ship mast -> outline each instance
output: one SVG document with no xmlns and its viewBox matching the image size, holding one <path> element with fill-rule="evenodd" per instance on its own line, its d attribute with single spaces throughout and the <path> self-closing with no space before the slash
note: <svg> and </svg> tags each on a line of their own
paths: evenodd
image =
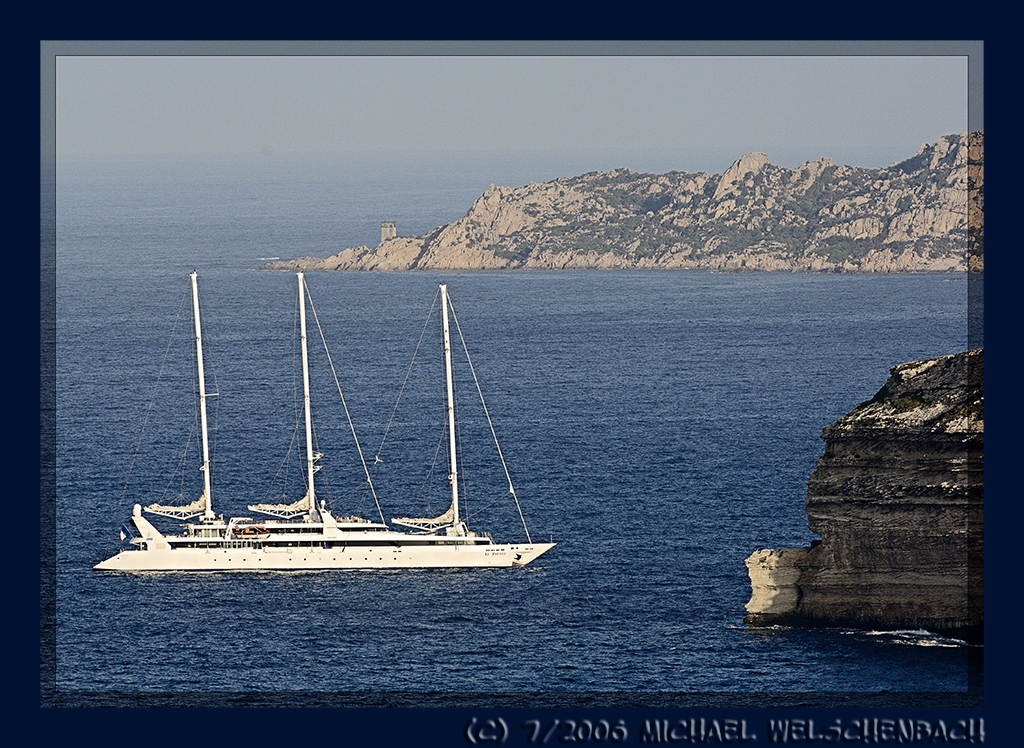
<svg viewBox="0 0 1024 748">
<path fill-rule="evenodd" d="M 312 444 L 312 429 L 309 382 L 306 323 L 304 287 L 304 274 L 300 271 L 298 275 L 300 310 L 300 325 L 304 396 L 304 409 L 308 484 L 308 490 L 307 499 L 309 503 L 308 514 L 311 520 L 315 520 L 317 515 L 314 486 L 314 474 L 317 469 L 314 465 L 315 457 Z"/>
<path fill-rule="evenodd" d="M 452 491 L 452 526 L 457 529 L 460 523 L 459 516 L 455 421 L 451 347 L 449 325 L 447 285 L 440 285 L 443 327 L 446 373 L 448 421 L 450 456 L 450 473 L 449 478 Z"/>
<path fill-rule="evenodd" d="M 201 470 L 204 478 L 204 492 L 201 500 L 204 506 L 204 519 L 214 519 L 211 496 L 211 485 L 206 400 L 200 315 L 197 281 L 197 274 L 194 270 L 190 275 L 192 291 L 196 346 L 200 408 L 203 457 L 203 462 Z"/>
</svg>

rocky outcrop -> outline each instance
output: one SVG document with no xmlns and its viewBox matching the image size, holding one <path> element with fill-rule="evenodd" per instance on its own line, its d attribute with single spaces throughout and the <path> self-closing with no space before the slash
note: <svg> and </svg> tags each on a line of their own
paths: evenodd
<svg viewBox="0 0 1024 748">
<path fill-rule="evenodd" d="M 983 272 L 984 268 L 984 152 L 983 133 L 970 133 L 969 140 L 968 165 L 968 271 L 978 273 Z"/>
<path fill-rule="evenodd" d="M 876 395 L 823 431 L 826 448 L 809 480 L 806 507 L 810 530 L 821 537 L 808 548 L 758 550 L 746 559 L 752 590 L 745 621 L 753 626 L 782 625 L 841 626 L 888 629 L 922 629 L 975 641 L 982 640 L 984 372 L 983 349 L 950 356 L 904 364 L 892 368 L 890 378 Z"/>
<path fill-rule="evenodd" d="M 883 169 L 839 165 L 828 157 L 791 169 L 773 165 L 765 153 L 746 153 L 721 174 L 673 172 L 661 175 L 636 173 L 626 168 L 513 188 L 491 185 L 462 218 L 421 236 L 388 238 L 375 248 L 348 248 L 329 258 L 304 258 L 272 262 L 262 269 L 315 270 L 696 268 L 720 271 L 899 272 L 967 271 L 983 271 L 983 133 L 945 135 L 934 144 L 924 144 L 915 156 Z"/>
</svg>

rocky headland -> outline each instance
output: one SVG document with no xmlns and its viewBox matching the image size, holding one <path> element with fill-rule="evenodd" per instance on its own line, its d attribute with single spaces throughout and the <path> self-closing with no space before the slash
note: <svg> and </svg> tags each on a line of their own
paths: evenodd
<svg viewBox="0 0 1024 748">
<path fill-rule="evenodd" d="M 983 506 L 984 362 L 982 348 L 950 356 L 898 365 L 878 394 L 823 430 L 826 449 L 809 481 L 806 503 L 809 529 L 821 537 L 806 548 L 758 550 L 746 559 L 752 590 L 745 620 L 749 625 L 842 626 L 890 630 L 921 629 L 974 642 L 983 640 Z"/>
<path fill-rule="evenodd" d="M 674 172 L 658 175 L 622 169 L 584 174 L 515 188 L 491 185 L 462 218 L 416 237 L 385 236 L 377 247 L 347 248 L 328 258 L 305 257 L 266 263 L 261 270 L 419 270 L 667 268 L 730 271 L 855 272 L 862 273 L 983 271 L 983 132 L 943 135 L 935 144 L 923 144 L 917 154 L 888 167 L 876 169 L 839 165 L 828 156 L 793 169 L 773 165 L 765 153 L 746 153 L 721 174 Z"/>
</svg>

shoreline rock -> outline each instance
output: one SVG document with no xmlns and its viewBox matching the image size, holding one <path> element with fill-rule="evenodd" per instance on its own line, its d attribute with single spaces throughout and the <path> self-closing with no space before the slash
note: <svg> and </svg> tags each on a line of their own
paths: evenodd
<svg viewBox="0 0 1024 748">
<path fill-rule="evenodd" d="M 746 559 L 752 592 L 744 621 L 753 626 L 847 626 L 855 628 L 921 629 L 974 642 L 983 642 L 983 519 L 984 363 L 983 349 L 896 366 L 878 394 L 823 430 L 826 448 L 808 482 L 806 505 L 809 529 L 822 537 L 806 548 L 757 550 Z"/>
</svg>

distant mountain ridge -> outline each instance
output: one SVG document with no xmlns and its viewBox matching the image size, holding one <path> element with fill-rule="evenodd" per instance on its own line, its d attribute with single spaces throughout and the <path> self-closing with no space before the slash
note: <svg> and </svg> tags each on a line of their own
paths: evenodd
<svg viewBox="0 0 1024 748">
<path fill-rule="evenodd" d="M 728 271 L 858 272 L 983 272 L 984 206 L 983 132 L 944 135 L 934 144 L 924 144 L 916 155 L 888 167 L 872 169 L 839 165 L 827 157 L 790 169 L 772 164 L 765 153 L 746 153 L 721 174 L 671 172 L 660 175 L 634 172 L 627 168 L 586 174 L 513 188 L 491 185 L 462 218 L 420 236 L 387 238 L 376 247 L 347 248 L 330 258 L 302 258 L 267 263 L 262 270 L 414 270 L 688 268 Z"/>
</svg>

